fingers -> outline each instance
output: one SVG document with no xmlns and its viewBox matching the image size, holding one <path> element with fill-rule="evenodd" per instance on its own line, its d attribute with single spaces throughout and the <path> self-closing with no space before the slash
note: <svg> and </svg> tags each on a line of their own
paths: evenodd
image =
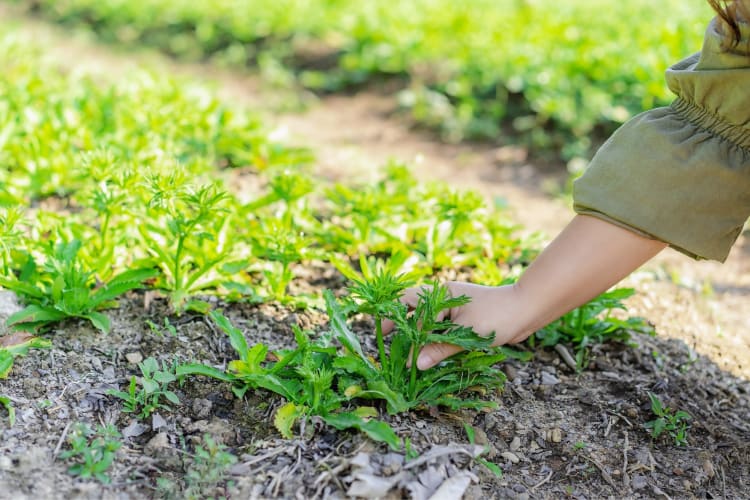
<svg viewBox="0 0 750 500">
<path fill-rule="evenodd" d="M 417 368 L 420 370 L 425 370 L 431 368 L 445 359 L 463 350 L 462 348 L 451 344 L 439 343 L 435 343 L 424 346 L 419 354 L 417 362 Z"/>
</svg>

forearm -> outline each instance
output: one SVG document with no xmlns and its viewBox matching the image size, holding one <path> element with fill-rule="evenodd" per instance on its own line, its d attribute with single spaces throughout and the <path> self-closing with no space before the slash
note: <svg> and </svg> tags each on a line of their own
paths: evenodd
<svg viewBox="0 0 750 500">
<path fill-rule="evenodd" d="M 667 245 L 661 241 L 649 239 L 615 225 L 590 216 L 578 215 L 568 225 L 529 267 L 514 286 L 514 293 L 519 313 L 514 340 L 521 340 L 567 312 L 589 301 L 613 286 L 662 250 Z"/>
</svg>

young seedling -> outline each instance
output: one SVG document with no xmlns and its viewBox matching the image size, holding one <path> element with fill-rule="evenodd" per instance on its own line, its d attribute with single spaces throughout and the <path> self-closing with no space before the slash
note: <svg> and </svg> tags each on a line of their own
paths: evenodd
<svg viewBox="0 0 750 500">
<path fill-rule="evenodd" d="M 162 402 L 162 397 L 179 406 L 180 402 L 178 396 L 172 391 L 168 389 L 169 384 L 177 380 L 176 372 L 179 368 L 175 362 L 171 366 L 164 361 L 160 370 L 158 360 L 150 357 L 138 364 L 142 375 L 139 380 L 135 375 L 131 377 L 127 392 L 115 390 L 109 390 L 107 394 L 115 396 L 123 400 L 123 412 L 134 413 L 140 410 L 138 418 L 145 419 L 158 409 L 170 410 L 169 406 Z M 137 389 L 140 382 L 141 389 Z"/>
<path fill-rule="evenodd" d="M 24 332 L 18 332 L 10 335 L 0 336 L 0 379 L 7 378 L 12 368 L 15 358 L 26 355 L 31 348 L 49 348 L 53 344 L 49 341 L 44 339 L 33 337 L 29 334 Z M 7 410 L 9 424 L 12 428 L 15 422 L 15 410 L 9 397 L 0 395 L 0 404 Z"/>
<path fill-rule="evenodd" d="M 330 323 L 329 328 L 334 337 L 344 346 L 347 354 L 336 359 L 335 367 L 358 377 L 363 386 L 350 385 L 347 396 L 386 400 L 389 413 L 395 414 L 420 406 L 444 406 L 454 409 L 464 407 L 476 408 L 493 406 L 492 402 L 462 398 L 456 395 L 472 386 L 482 390 L 503 386 L 505 374 L 492 366 L 510 356 L 528 359 L 527 355 L 502 348 L 485 352 L 493 342 L 493 336 L 481 337 L 468 328 L 457 325 L 443 317 L 448 310 L 466 303 L 467 297 L 449 297 L 445 287 L 435 285 L 423 288 L 413 312 L 397 302 L 386 317 L 397 325 L 391 336 L 390 356 L 387 363 L 388 371 L 375 365 L 364 351 L 357 337 L 346 324 L 346 312 L 329 291 L 324 292 Z M 426 343 L 447 342 L 470 350 L 450 358 L 437 366 L 418 374 L 416 360 L 419 351 Z"/>
<path fill-rule="evenodd" d="M 6 209 L 0 210 L 0 256 L 2 264 L 1 272 L 4 277 L 10 275 L 11 263 L 11 253 L 14 248 L 18 247 L 22 240 L 23 234 L 18 228 L 23 218 L 23 211 L 19 208 Z"/>
<path fill-rule="evenodd" d="M 143 281 L 155 277 L 158 273 L 153 269 L 138 269 L 124 272 L 113 277 L 108 283 L 98 284 L 93 272 L 85 269 L 78 256 L 82 244 L 78 239 L 67 242 L 62 242 L 49 248 L 44 265 L 40 267 L 30 255 L 17 276 L 9 277 L 0 276 L 0 285 L 17 293 L 28 303 L 26 308 L 10 316 L 7 321 L 8 325 L 20 330 L 37 330 L 55 322 L 68 318 L 83 318 L 89 320 L 97 328 L 106 333 L 110 328 L 110 319 L 98 310 L 116 305 L 115 299 L 128 291 L 142 287 Z"/>
<path fill-rule="evenodd" d="M 485 459 L 480 456 L 478 456 L 473 459 L 482 465 L 486 468 L 497 477 L 500 478 L 503 476 L 503 472 L 501 468 L 496 464 Z M 469 440 L 470 444 L 475 445 L 475 431 L 473 427 L 465 422 L 464 421 L 463 426 Z M 483 454 L 489 453 L 489 444 L 484 446 Z"/>
<path fill-rule="evenodd" d="M 11 428 L 15 423 L 15 411 L 14 407 L 10 398 L 6 396 L 0 395 L 0 403 L 6 410 L 8 414 L 8 423 Z"/>
<path fill-rule="evenodd" d="M 576 364 L 579 372 L 588 365 L 588 352 L 589 346 L 610 341 L 628 342 L 633 332 L 645 333 L 653 335 L 655 330 L 642 318 L 632 317 L 623 320 L 612 315 L 613 310 L 627 310 L 622 301 L 635 294 L 633 289 L 615 289 L 603 294 L 584 305 L 570 312 L 538 331 L 530 338 L 529 342 L 532 346 L 539 341 L 543 346 L 550 347 L 563 342 L 573 344 L 576 352 Z"/>
<path fill-rule="evenodd" d="M 226 446 L 215 441 L 209 434 L 203 436 L 202 444 L 197 445 L 186 469 L 185 479 L 186 487 L 184 493 L 184 498 L 213 498 L 217 489 L 226 483 L 228 469 L 237 462 L 237 457 L 226 450 Z"/>
<path fill-rule="evenodd" d="M 362 274 L 359 274 L 345 263 L 337 259 L 331 259 L 336 266 L 352 283 L 349 289 L 351 296 L 358 304 L 358 312 L 371 315 L 374 321 L 380 365 L 383 373 L 390 375 L 389 358 L 386 352 L 382 326 L 382 321 L 387 318 L 395 317 L 402 306 L 397 302 L 405 289 L 415 283 L 410 276 L 404 273 L 397 274 L 397 270 L 402 267 L 408 255 L 404 253 L 395 255 L 387 263 L 373 258 L 368 259 L 361 255 L 359 263 Z"/>
<path fill-rule="evenodd" d="M 168 175 L 154 175 L 147 181 L 150 195 L 145 223 L 138 227 L 152 257 L 152 264 L 161 269 L 162 275 L 156 286 L 168 291 L 173 310 L 180 312 L 193 305 L 202 312 L 207 312 L 201 304 L 189 302 L 190 297 L 203 290 L 215 288 L 223 281 L 219 276 L 222 264 L 227 262 L 232 253 L 234 240 L 230 236 L 227 202 L 230 196 L 216 185 L 207 185 L 195 188 L 186 180 L 184 172 L 175 171 Z"/>
<path fill-rule="evenodd" d="M 70 433 L 67 440 L 71 449 L 60 454 L 59 457 L 64 460 L 69 459 L 76 463 L 67 470 L 70 474 L 85 479 L 94 478 L 105 484 L 111 482 L 107 472 L 115 458 L 117 450 L 122 446 L 120 441 L 121 435 L 113 425 L 101 426 L 94 431 L 86 424 L 78 423 Z"/>
<path fill-rule="evenodd" d="M 268 284 L 271 299 L 284 303 L 288 303 L 296 300 L 288 295 L 287 288 L 294 276 L 293 269 L 294 264 L 298 263 L 305 257 L 312 242 L 309 238 L 305 237 L 297 227 L 287 226 L 284 222 L 271 218 L 257 222 L 251 236 L 251 242 L 254 256 L 267 260 L 262 267 L 262 272 Z"/>
<path fill-rule="evenodd" d="M 53 345 L 49 340 L 33 337 L 29 334 L 25 332 L 18 332 L 8 335 L 0 336 L 0 379 L 7 378 L 13 365 L 14 359 L 20 356 L 25 356 L 31 348 L 48 348 Z"/>
<path fill-rule="evenodd" d="M 645 428 L 650 430 L 652 438 L 657 439 L 661 434 L 665 432 L 673 439 L 676 446 L 685 446 L 688 444 L 687 440 L 688 430 L 690 426 L 689 422 L 692 418 L 687 412 L 680 410 L 676 411 L 664 406 L 659 397 L 649 391 L 648 395 L 651 402 L 651 409 L 653 413 L 657 418 L 644 424 Z"/>
<path fill-rule="evenodd" d="M 217 325 L 229 336 L 231 345 L 239 355 L 239 359 L 229 363 L 226 371 L 200 364 L 188 364 L 178 367 L 177 374 L 180 378 L 189 375 L 203 375 L 232 383 L 234 393 L 240 398 L 249 390 L 263 389 L 282 396 L 287 402 L 278 409 L 273 422 L 282 435 L 289 438 L 293 436 L 292 430 L 296 422 L 314 416 L 321 417 L 324 422 L 338 429 L 358 429 L 375 440 L 387 443 L 394 450 L 399 450 L 402 444 L 391 428 L 385 423 L 370 418 L 376 415 L 371 408 L 365 407 L 347 411 L 341 411 L 342 404 L 348 400 L 346 380 L 341 377 L 344 373 L 336 367 L 336 361 L 340 358 L 328 335 L 312 342 L 308 333 L 293 327 L 297 347 L 270 353 L 265 345 L 259 344 L 249 347 L 243 333 L 219 312 L 214 311 L 209 314 Z"/>
</svg>

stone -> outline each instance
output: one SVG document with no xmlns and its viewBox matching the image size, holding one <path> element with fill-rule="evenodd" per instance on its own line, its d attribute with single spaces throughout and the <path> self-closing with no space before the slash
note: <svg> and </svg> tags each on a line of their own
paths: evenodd
<svg viewBox="0 0 750 500">
<path fill-rule="evenodd" d="M 158 455 L 160 451 L 164 449 L 169 447 L 168 437 L 166 433 L 158 433 L 153 437 L 149 441 L 144 447 L 144 454 L 148 456 L 154 457 Z"/>
<path fill-rule="evenodd" d="M 647 486 L 647 480 L 645 476 L 643 475 L 635 475 L 631 480 L 631 485 L 633 489 L 638 490 L 643 488 Z"/>
<path fill-rule="evenodd" d="M 125 357 L 129 364 L 134 364 L 134 365 L 139 363 L 143 361 L 143 356 L 138 352 L 132 352 L 125 354 Z"/>
<path fill-rule="evenodd" d="M 196 419 L 206 419 L 210 416 L 212 407 L 212 402 L 207 399 L 203 399 L 199 398 L 194 400 L 192 404 L 192 413 Z"/>
<path fill-rule="evenodd" d="M 515 436 L 511 442 L 509 446 L 510 450 L 514 452 L 518 450 L 520 450 L 519 449 L 521 445 L 521 441 L 519 437 Z"/>
</svg>

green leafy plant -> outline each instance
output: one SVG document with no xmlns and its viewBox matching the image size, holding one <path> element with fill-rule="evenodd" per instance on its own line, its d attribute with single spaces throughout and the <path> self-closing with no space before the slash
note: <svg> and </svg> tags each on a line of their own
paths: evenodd
<svg viewBox="0 0 750 500">
<path fill-rule="evenodd" d="M 97 328 L 106 333 L 110 328 L 110 319 L 98 310 L 116 305 L 115 299 L 128 291 L 142 287 L 143 281 L 155 277 L 158 273 L 153 269 L 137 269 L 120 273 L 104 284 L 98 284 L 93 272 L 85 269 L 78 256 L 81 245 L 80 240 L 67 241 L 49 247 L 45 262 L 40 268 L 30 254 L 17 276 L 9 277 L 0 276 L 0 285 L 21 295 L 28 304 L 26 308 L 10 316 L 7 321 L 8 325 L 17 329 L 36 330 L 67 318 L 83 318 L 88 320 Z"/>
<path fill-rule="evenodd" d="M 682 410 L 674 410 L 668 407 L 665 407 L 657 395 L 650 392 L 648 394 L 651 404 L 651 408 L 652 412 L 657 418 L 644 424 L 644 427 L 650 431 L 652 438 L 656 439 L 664 433 L 670 436 L 676 446 L 687 446 L 688 432 L 690 425 L 691 415 Z"/>
<path fill-rule="evenodd" d="M 122 444 L 119 440 L 122 436 L 112 424 L 101 426 L 94 430 L 88 425 L 83 423 L 78 423 L 70 433 L 67 440 L 70 448 L 59 455 L 60 459 L 76 462 L 68 469 L 69 473 L 83 479 L 94 478 L 106 485 L 111 481 L 107 473 L 116 456 L 116 452 L 121 448 Z"/>
<path fill-rule="evenodd" d="M 141 409 L 137 416 L 141 419 L 145 419 L 155 411 L 161 409 L 170 410 L 169 406 L 163 402 L 162 397 L 176 405 L 180 404 L 178 396 L 172 391 L 168 389 L 169 384 L 177 380 L 176 372 L 180 366 L 176 363 L 170 364 L 163 362 L 161 367 L 156 359 L 150 357 L 138 364 L 141 373 L 141 377 L 132 376 L 127 391 L 109 390 L 107 393 L 123 400 L 123 412 L 134 413 Z"/>
<path fill-rule="evenodd" d="M 108 41 L 146 44 L 174 55 L 195 59 L 215 57 L 238 67 L 251 63 L 276 82 L 281 72 L 286 82 L 292 74 L 301 85 L 320 90 L 338 90 L 388 76 L 407 83 L 398 101 L 420 123 L 439 129 L 450 141 L 467 137 L 498 138 L 500 130 L 515 130 L 522 144 L 538 149 L 558 149 L 565 158 L 588 152 L 591 131 L 610 130 L 633 114 L 670 100 L 660 69 L 699 48 L 702 29 L 710 12 L 706 5 L 689 5 L 670 0 L 663 6 L 672 12 L 674 24 L 660 22 L 657 7 L 645 0 L 616 3 L 578 0 L 564 3 L 545 0 L 536 3 L 480 0 L 465 5 L 445 0 L 432 0 L 389 5 L 354 1 L 312 2 L 244 0 L 239 4 L 221 0 L 206 1 L 200 5 L 156 2 L 126 4 L 113 0 L 13 0 L 28 6 L 36 13 L 70 25 L 86 27 Z M 257 148 L 249 148 L 243 140 L 231 136 L 219 143 L 230 152 L 230 165 L 258 155 Z M 289 41 L 290 33 L 329 47 L 321 64 Z M 646 47 L 660 47 L 653 57 L 638 62 L 624 78 L 622 68 Z M 613 14 L 606 19 L 595 19 L 588 13 L 607 7 Z M 616 20 L 640 18 L 639 30 Z M 620 43 L 621 39 L 631 40 L 626 48 Z"/>
<path fill-rule="evenodd" d="M 26 355 L 31 348 L 39 349 L 52 347 L 52 343 L 48 340 L 32 336 L 27 333 L 15 333 L 10 335 L 0 336 L 0 379 L 7 378 L 13 365 L 15 358 Z"/>
<path fill-rule="evenodd" d="M 262 273 L 268 285 L 271 299 L 284 303 L 294 302 L 296 299 L 287 293 L 287 287 L 294 277 L 293 268 L 294 264 L 299 263 L 308 253 L 308 249 L 312 242 L 309 238 L 305 237 L 300 230 L 292 225 L 291 227 L 279 220 L 268 218 L 255 225 L 251 238 L 253 253 L 256 257 L 266 260 L 256 265 L 262 269 Z"/>
<path fill-rule="evenodd" d="M 147 186 L 150 194 L 148 202 L 145 223 L 139 226 L 143 239 L 149 243 L 147 247 L 152 256 L 152 263 L 160 269 L 162 274 L 155 286 L 168 291 L 173 310 L 180 312 L 187 308 L 196 308 L 203 313 L 207 311 L 202 304 L 189 302 L 189 298 L 201 291 L 217 287 L 225 280 L 221 275 L 221 265 L 227 263 L 233 252 L 232 239 L 229 235 L 227 203 L 230 197 L 224 190 L 212 184 L 196 187 L 188 180 L 184 171 L 175 170 L 169 174 L 150 176 Z"/>
<path fill-rule="evenodd" d="M 224 445 L 216 442 L 209 434 L 203 436 L 202 445 L 197 445 L 191 461 L 186 472 L 185 479 L 187 486 L 185 493 L 186 498 L 207 498 L 225 481 L 228 470 L 237 461 L 237 457 L 227 451 Z"/>
<path fill-rule="evenodd" d="M 382 328 L 382 321 L 397 315 L 402 306 L 397 302 L 405 289 L 415 283 L 407 274 L 398 272 L 406 260 L 407 254 L 403 253 L 392 257 L 386 265 L 383 261 L 361 256 L 359 260 L 361 274 L 357 273 L 345 263 L 337 259 L 332 260 L 336 266 L 352 283 L 349 289 L 351 295 L 358 303 L 358 311 L 372 316 L 375 324 L 376 340 L 380 364 L 382 371 L 390 376 L 392 372 L 389 367 L 389 357 L 386 353 L 385 343 Z"/>
<path fill-rule="evenodd" d="M 6 396 L 0 395 L 0 403 L 6 410 L 8 414 L 8 421 L 11 428 L 15 423 L 15 411 L 14 407 L 10 398 Z"/>
<path fill-rule="evenodd" d="M 467 297 L 449 298 L 443 286 L 433 286 L 422 290 L 416 308 L 410 313 L 405 306 L 396 307 L 394 316 L 387 317 L 396 324 L 396 329 L 392 335 L 387 372 L 375 365 L 364 351 L 359 340 L 346 323 L 345 310 L 336 301 L 330 292 L 326 291 L 325 295 L 331 330 L 334 336 L 344 347 L 348 355 L 339 357 L 334 366 L 356 376 L 361 386 L 352 385 L 347 394 L 351 397 L 382 399 L 386 401 L 388 411 L 392 414 L 404 412 L 416 407 L 444 406 L 452 409 L 492 407 L 494 403 L 473 398 L 461 397 L 460 392 L 473 388 L 480 392 L 503 386 L 505 378 L 503 372 L 492 366 L 506 359 L 509 355 L 529 359 L 524 353 L 516 353 L 506 348 L 499 348 L 486 351 L 493 341 L 493 337 L 482 337 L 467 328 L 459 326 L 446 319 L 437 319 L 440 313 L 467 302 Z M 430 369 L 417 373 L 416 358 L 421 347 L 431 342 L 445 342 L 454 344 L 470 350 L 456 355 Z"/>
<path fill-rule="evenodd" d="M 287 402 L 277 410 L 274 419 L 275 426 L 284 437 L 292 437 L 292 429 L 297 421 L 313 416 L 319 416 L 328 424 L 338 429 L 358 429 L 377 441 L 385 442 L 394 449 L 400 449 L 400 441 L 388 425 L 370 418 L 376 415 L 371 408 L 356 408 L 350 411 L 341 409 L 343 403 L 349 399 L 339 373 L 334 364 L 338 357 L 336 347 L 331 344 L 329 336 L 324 336 L 313 342 L 307 333 L 297 327 L 293 327 L 297 348 L 270 352 L 264 344 L 248 345 L 243 333 L 218 311 L 213 311 L 209 314 L 216 324 L 228 335 L 232 346 L 239 356 L 238 360 L 231 361 L 225 371 L 201 364 L 185 364 L 177 368 L 177 375 L 181 377 L 188 375 L 203 375 L 232 383 L 234 393 L 241 398 L 248 390 L 263 389 L 282 396 Z"/>
<path fill-rule="evenodd" d="M 11 251 L 20 244 L 23 238 L 23 234 L 18 227 L 23 218 L 23 211 L 17 207 L 0 210 L 0 257 L 2 260 L 2 275 L 10 275 Z"/>
<path fill-rule="evenodd" d="M 612 290 L 603 294 L 584 305 L 570 312 L 538 331 L 530 338 L 529 342 L 532 346 L 538 343 L 549 348 L 559 343 L 569 343 L 573 345 L 576 352 L 576 364 L 579 371 L 584 369 L 588 364 L 588 354 L 590 346 L 610 341 L 628 342 L 633 332 L 654 334 L 654 329 L 643 318 L 631 317 L 624 319 L 618 318 L 611 313 L 615 310 L 627 310 L 623 301 L 634 294 L 634 289 L 625 288 Z"/>
</svg>

